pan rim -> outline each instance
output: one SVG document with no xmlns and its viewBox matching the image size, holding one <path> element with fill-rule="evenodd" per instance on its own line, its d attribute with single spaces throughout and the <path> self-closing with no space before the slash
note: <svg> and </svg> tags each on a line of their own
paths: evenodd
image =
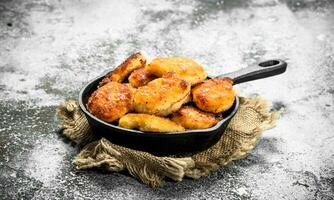
<svg viewBox="0 0 334 200">
<path fill-rule="evenodd" d="M 83 95 L 87 89 L 88 88 L 98 80 L 104 77 L 106 73 L 103 73 L 103 74 L 93 79 L 86 84 L 85 83 L 84 87 L 80 90 L 78 98 L 79 106 L 82 112 L 87 116 L 99 123 L 114 129 L 118 129 L 126 132 L 130 134 L 134 134 L 136 135 L 140 134 L 142 136 L 148 136 L 165 137 L 181 135 L 183 136 L 197 134 L 209 133 L 218 129 L 223 126 L 224 123 L 228 121 L 234 116 L 237 111 L 239 107 L 239 97 L 235 94 L 235 99 L 233 105 L 234 107 L 230 114 L 226 116 L 223 120 L 219 121 L 215 126 L 209 128 L 203 129 L 196 129 L 177 132 L 161 132 L 163 133 L 155 132 L 145 132 L 137 130 L 129 129 L 125 128 L 115 125 L 111 124 L 100 119 L 91 114 L 86 107 L 86 106 L 83 101 L 84 96 Z"/>
</svg>

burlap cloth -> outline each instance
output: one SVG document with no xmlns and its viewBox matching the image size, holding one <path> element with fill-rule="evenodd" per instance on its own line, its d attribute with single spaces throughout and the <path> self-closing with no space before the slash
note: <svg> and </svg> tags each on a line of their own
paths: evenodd
<svg viewBox="0 0 334 200">
<path fill-rule="evenodd" d="M 97 168 L 115 172 L 126 170 L 133 176 L 138 178 L 144 183 L 152 187 L 156 187 L 161 186 L 162 180 L 166 177 L 176 181 L 181 181 L 184 177 L 188 177 L 196 179 L 208 175 L 211 171 L 215 170 L 220 166 L 224 166 L 235 160 L 243 158 L 254 148 L 261 135 L 264 130 L 274 127 L 279 113 L 270 111 L 267 102 L 259 98 L 245 98 L 241 97 L 239 110 L 231 121 L 228 127 L 219 142 L 210 148 L 204 151 L 195 154 L 190 157 L 158 157 L 146 152 L 138 151 L 116 145 L 104 138 L 97 138 L 92 132 L 84 115 L 79 108 L 77 102 L 72 100 L 64 102 L 57 110 L 57 115 L 60 120 L 60 127 L 63 129 L 62 134 L 79 145 L 84 146 L 79 154 L 75 157 L 74 162 L 77 169 L 82 170 L 93 168 Z"/>
</svg>

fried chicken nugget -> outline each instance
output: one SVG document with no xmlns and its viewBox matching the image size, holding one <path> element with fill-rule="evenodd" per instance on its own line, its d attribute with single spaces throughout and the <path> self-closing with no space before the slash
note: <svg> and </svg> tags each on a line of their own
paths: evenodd
<svg viewBox="0 0 334 200">
<path fill-rule="evenodd" d="M 151 63 L 145 67 L 148 72 L 157 76 L 160 77 L 165 73 L 168 72 L 174 72 L 181 76 L 181 77 L 192 85 L 199 83 L 205 80 L 207 76 L 206 72 L 203 70 L 205 69 L 193 60 L 189 58 L 181 57 L 171 57 L 169 58 L 157 58 L 153 59 Z"/>
<path fill-rule="evenodd" d="M 185 131 L 184 127 L 181 126 L 166 118 L 156 116 L 147 114 L 143 114 L 131 113 L 123 116 L 119 121 L 119 126 L 130 129 L 139 129 L 140 131 L 149 132 L 174 132 Z"/>
<path fill-rule="evenodd" d="M 134 54 L 129 57 L 122 63 L 111 72 L 106 75 L 103 80 L 99 83 L 99 87 L 100 87 L 105 84 L 112 81 L 115 82 L 119 82 L 119 83 L 123 82 L 125 78 L 129 76 L 129 74 L 135 70 L 140 68 L 145 67 L 146 63 L 146 59 L 140 52 Z"/>
<path fill-rule="evenodd" d="M 142 86 L 147 85 L 147 83 L 157 78 L 156 76 L 150 73 L 144 68 L 140 68 L 132 72 L 129 77 L 128 80 L 132 87 L 133 87 L 137 88 Z"/>
<path fill-rule="evenodd" d="M 115 82 L 109 82 L 102 86 L 92 93 L 88 100 L 87 107 L 90 112 L 95 116 L 102 120 L 108 122 L 112 122 L 118 119 L 133 109 L 133 103 L 134 89 L 128 84 L 123 84 Z"/>
<path fill-rule="evenodd" d="M 227 110 L 232 106 L 234 102 L 235 96 L 233 88 L 233 81 L 228 78 L 214 78 L 206 81 L 196 86 L 192 90 L 192 94 L 193 100 L 198 108 L 204 111 L 210 112 L 217 113 L 223 112 Z"/>
<path fill-rule="evenodd" d="M 134 96 L 134 108 L 136 112 L 152 114 L 162 116 L 166 116 L 179 109 L 182 105 L 190 100 L 190 84 L 184 80 L 179 78 L 172 73 L 167 73 L 161 78 L 156 79 L 150 82 L 145 86 L 138 88 Z"/>
<path fill-rule="evenodd" d="M 176 112 L 172 114 L 171 119 L 173 121 L 187 129 L 200 129 L 209 128 L 217 124 L 222 118 L 219 118 L 215 116 L 215 114 L 202 111 L 192 106 L 183 106 L 181 109 Z"/>
</svg>

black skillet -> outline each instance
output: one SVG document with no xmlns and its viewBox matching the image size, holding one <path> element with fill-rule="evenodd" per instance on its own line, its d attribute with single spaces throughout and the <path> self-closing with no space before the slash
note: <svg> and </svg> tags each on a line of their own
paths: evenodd
<svg viewBox="0 0 334 200">
<path fill-rule="evenodd" d="M 236 96 L 233 106 L 227 111 L 223 113 L 224 119 L 211 128 L 205 129 L 188 130 L 183 132 L 157 133 L 151 133 L 128 129 L 120 127 L 115 124 L 108 123 L 101 120 L 92 115 L 86 108 L 86 104 L 90 96 L 97 88 L 98 84 L 107 73 L 106 73 L 88 83 L 81 91 L 79 95 L 79 104 L 81 109 L 84 113 L 94 133 L 106 138 L 116 144 L 138 150 L 146 151 L 156 155 L 166 155 L 192 153 L 206 149 L 215 144 L 220 138 L 224 132 L 228 124 L 237 111 L 239 106 L 239 98 Z M 218 76 L 219 77 L 228 77 L 232 79 L 235 84 L 263 78 L 284 73 L 287 67 L 287 63 L 281 60 L 268 60 L 251 67 L 247 67 L 234 72 Z"/>
</svg>

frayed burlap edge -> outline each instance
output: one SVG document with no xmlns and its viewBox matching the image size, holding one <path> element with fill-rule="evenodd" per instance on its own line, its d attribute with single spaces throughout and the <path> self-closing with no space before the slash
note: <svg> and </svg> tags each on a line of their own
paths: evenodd
<svg viewBox="0 0 334 200">
<path fill-rule="evenodd" d="M 99 139 L 93 134 L 84 115 L 80 110 L 77 102 L 72 100 L 66 101 L 58 108 L 57 113 L 61 123 L 59 127 L 63 129 L 63 135 L 78 144 L 86 145 L 75 158 L 74 161 L 76 168 L 81 170 L 93 168 L 102 168 L 109 171 L 118 172 L 126 170 L 133 176 L 138 178 L 144 183 L 152 187 L 160 187 L 165 176 L 176 181 L 181 181 L 184 177 L 199 178 L 207 175 L 212 171 L 218 169 L 219 166 L 228 165 L 231 161 L 244 158 L 255 146 L 263 131 L 274 127 L 280 112 L 270 112 L 268 104 L 266 101 L 258 97 L 253 99 L 240 97 L 240 107 L 237 113 L 230 123 L 223 136 L 218 143 L 206 150 L 196 154 L 191 157 L 178 158 L 168 157 L 158 157 L 145 152 L 138 151 L 123 147 L 112 143 L 105 138 Z"/>
</svg>

